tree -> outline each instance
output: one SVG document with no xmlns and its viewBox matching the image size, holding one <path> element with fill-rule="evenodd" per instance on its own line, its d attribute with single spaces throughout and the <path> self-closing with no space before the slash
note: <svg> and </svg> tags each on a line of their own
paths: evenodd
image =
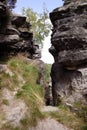
<svg viewBox="0 0 87 130">
<path fill-rule="evenodd" d="M 27 18 L 27 22 L 30 22 L 31 26 L 32 24 L 32 29 L 34 36 L 35 43 L 40 44 L 42 45 L 43 41 L 45 38 L 46 37 L 48 36 L 51 28 L 51 24 L 49 18 L 48 11 L 45 7 L 43 10 L 43 13 L 38 13 L 34 11 L 32 10 L 34 9 L 29 8 L 27 9 L 23 8 L 22 10 L 22 14 L 26 16 Z"/>
</svg>

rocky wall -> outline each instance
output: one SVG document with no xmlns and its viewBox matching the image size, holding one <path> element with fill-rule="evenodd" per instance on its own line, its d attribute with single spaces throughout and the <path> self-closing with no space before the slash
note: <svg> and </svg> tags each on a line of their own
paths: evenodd
<svg viewBox="0 0 87 130">
<path fill-rule="evenodd" d="M 52 89 L 54 104 L 55 105 L 60 104 L 58 103 L 62 102 L 66 104 L 74 104 L 78 102 L 83 102 L 81 103 L 87 104 L 87 59 L 87 0 L 77 0 L 75 1 L 73 0 L 69 3 L 65 4 L 61 7 L 54 9 L 53 12 L 50 13 L 50 18 L 53 25 L 52 33 L 51 38 L 51 43 L 52 45 L 50 49 L 49 50 L 50 52 L 53 56 L 55 60 L 55 62 L 52 66 L 51 74 L 52 82 Z"/>
<path fill-rule="evenodd" d="M 30 30 L 31 25 L 27 22 L 26 23 L 26 18 L 25 16 L 21 16 L 17 14 L 12 14 L 10 10 L 8 9 L 7 5 L 4 4 L 4 2 L 0 2 L 0 59 L 3 59 L 3 57 L 7 57 L 6 58 L 13 55 L 17 55 L 17 54 L 21 53 L 27 57 L 32 59 L 34 54 L 34 58 L 36 53 L 37 56 L 35 57 L 39 57 L 40 59 L 40 50 L 38 55 L 37 53 L 38 53 L 37 51 L 39 47 L 38 45 L 34 45 L 33 38 L 33 34 Z"/>
</svg>

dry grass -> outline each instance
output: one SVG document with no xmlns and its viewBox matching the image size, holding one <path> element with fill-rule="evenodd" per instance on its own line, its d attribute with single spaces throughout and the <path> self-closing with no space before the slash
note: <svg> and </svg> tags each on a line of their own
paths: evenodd
<svg viewBox="0 0 87 130">
<path fill-rule="evenodd" d="M 59 122 L 63 124 L 67 127 L 71 129 L 71 128 L 75 130 L 87 130 L 87 126 L 86 122 L 84 122 L 82 118 L 79 117 L 76 113 L 72 113 L 67 107 L 63 106 L 60 106 L 58 107 L 59 111 L 57 112 L 51 112 L 46 115 L 49 115 L 53 118 L 57 120 Z"/>
<path fill-rule="evenodd" d="M 8 67 L 11 73 L 12 71 L 12 75 L 11 75 L 8 73 L 4 72 L 4 71 L 0 73 L 0 85 L 1 91 L 4 88 L 10 89 L 10 91 L 15 91 L 16 89 L 16 93 L 15 98 L 18 99 L 22 99 L 25 103 L 27 107 L 27 112 L 25 118 L 20 121 L 22 128 L 16 127 L 18 128 L 14 128 L 10 123 L 4 125 L 1 130 L 22 130 L 26 129 L 27 130 L 29 126 L 35 126 L 37 124 L 38 120 L 40 120 L 44 118 L 44 116 L 40 111 L 40 107 L 43 106 L 44 102 L 44 97 L 42 87 L 38 84 L 37 83 L 37 79 L 38 81 L 39 74 L 38 70 L 35 65 L 28 61 L 23 57 L 19 56 L 20 57 L 15 57 L 9 60 L 7 64 L 7 69 Z M 2 99 L 4 100 L 0 103 L 2 103 L 6 105 L 9 105 L 8 101 L 6 99 Z"/>
</svg>

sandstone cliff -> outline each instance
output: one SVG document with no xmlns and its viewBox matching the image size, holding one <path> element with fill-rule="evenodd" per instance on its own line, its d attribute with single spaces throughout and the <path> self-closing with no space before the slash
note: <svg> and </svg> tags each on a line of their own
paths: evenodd
<svg viewBox="0 0 87 130">
<path fill-rule="evenodd" d="M 63 5 L 65 6 L 58 8 L 54 9 L 53 12 L 50 13 L 50 18 L 53 25 L 53 27 L 51 39 L 52 46 L 51 47 L 49 50 L 50 52 L 53 56 L 55 60 L 55 62 L 52 66 L 51 74 L 52 80 L 52 90 L 53 94 L 54 104 L 55 105 L 59 104 L 61 102 L 72 107 L 74 107 L 72 106 L 79 103 L 86 104 L 87 104 L 87 59 L 87 0 L 73 0 L 69 3 Z"/>
<path fill-rule="evenodd" d="M 34 45 L 33 38 L 33 34 L 30 30 L 31 25 L 30 24 L 26 22 L 26 17 L 18 15 L 19 14 L 11 14 L 10 10 L 8 9 L 7 5 L 0 1 L 0 130 L 11 130 L 22 129 L 20 130 L 28 129 L 32 126 L 36 125 L 38 120 L 39 119 L 43 118 L 43 116 L 40 111 L 40 107 L 44 104 L 44 100 L 43 87 L 45 86 L 44 75 L 44 64 L 39 59 L 35 60 L 36 58 L 40 58 L 39 47 L 38 45 Z M 34 115 L 36 112 L 36 116 Z M 38 117 L 41 116 L 41 118 Z"/>
<path fill-rule="evenodd" d="M 36 53 L 37 55 L 36 57 L 39 57 L 40 59 L 40 51 L 37 51 L 39 46 L 38 45 L 34 45 L 33 40 L 33 34 L 30 30 L 31 25 L 30 24 L 26 22 L 26 17 L 18 15 L 19 14 L 11 14 L 11 13 L 6 5 L 2 2 L 0 2 L 0 58 L 6 57 L 5 58 L 9 57 L 13 55 L 17 55 L 17 54 L 21 53 L 27 57 L 32 58 L 34 54 L 34 58 Z"/>
<path fill-rule="evenodd" d="M 65 106 L 61 106 L 60 108 L 54 107 L 43 107 L 45 103 L 44 102 L 44 94 L 45 96 L 45 101 L 47 105 L 51 105 L 52 103 L 51 84 L 47 87 L 46 81 L 47 83 L 49 80 L 49 76 L 48 71 L 45 75 L 44 69 L 44 65 L 42 61 L 35 59 L 40 57 L 39 53 L 39 49 L 38 45 L 34 45 L 33 40 L 33 33 L 30 32 L 30 24 L 26 22 L 26 17 L 21 16 L 17 14 L 10 14 L 10 12 L 7 7 L 3 2 L 0 2 L 0 130 L 43 130 L 52 130 L 56 129 L 63 130 L 70 130 L 71 128 L 77 130 L 82 130 L 85 124 L 82 119 L 78 117 L 75 113 L 70 112 Z M 81 64 L 78 67 L 78 63 L 84 62 L 80 62 L 81 58 L 75 65 L 73 61 L 73 64 L 69 66 L 69 61 L 67 65 L 65 61 L 59 63 L 57 54 L 58 56 L 57 48 L 56 46 L 52 46 L 50 50 L 54 56 L 55 58 L 55 62 L 52 68 L 52 73 L 51 73 L 53 84 L 53 90 L 54 104 L 56 104 L 62 101 L 74 102 L 75 98 L 80 99 L 84 101 L 85 103 L 86 95 L 85 90 L 83 86 L 81 89 L 80 82 L 83 81 L 86 77 L 86 71 L 79 72 L 76 68 L 81 68 L 82 66 Z M 84 100 L 82 95 L 82 93 L 84 89 Z M 49 66 L 48 65 L 46 70 L 47 72 Z M 85 62 L 83 66 L 83 68 L 85 66 L 86 62 Z M 6 59 L 5 63 L 2 61 Z M 75 96 L 76 97 L 72 98 L 74 94 Z M 82 72 L 84 76 L 82 76 L 81 78 Z M 83 85 L 86 86 L 85 84 L 86 80 Z M 78 98 L 77 98 L 77 94 L 79 94 Z M 63 97 L 63 101 L 62 99 L 61 101 L 61 97 Z M 60 120 L 60 123 L 56 122 Z M 67 51 L 65 48 L 64 52 Z M 61 50 L 60 48 L 60 52 L 61 54 Z M 61 125 L 64 124 L 65 126 Z M 64 100 L 65 97 L 66 100 Z M 51 16 L 52 18 L 52 13 Z M 21 54 L 23 55 L 18 55 Z M 78 87 L 77 85 L 78 82 Z M 71 98 L 70 96 L 71 93 Z M 55 119 L 50 119 L 53 118 Z"/>
</svg>

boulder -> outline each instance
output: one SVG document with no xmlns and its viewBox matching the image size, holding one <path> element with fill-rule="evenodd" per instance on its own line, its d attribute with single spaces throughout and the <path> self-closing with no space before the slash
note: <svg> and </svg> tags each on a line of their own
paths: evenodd
<svg viewBox="0 0 87 130">
<path fill-rule="evenodd" d="M 76 103 L 82 102 L 83 104 L 87 104 L 87 67 L 86 69 L 74 70 L 75 69 L 71 70 L 67 70 L 64 68 L 59 64 L 54 63 L 52 67 L 51 75 L 52 79 L 52 85 L 53 101 L 54 105 L 57 105 L 61 103 L 61 102 L 65 104 L 69 103 L 70 104 L 74 105 Z"/>
</svg>

